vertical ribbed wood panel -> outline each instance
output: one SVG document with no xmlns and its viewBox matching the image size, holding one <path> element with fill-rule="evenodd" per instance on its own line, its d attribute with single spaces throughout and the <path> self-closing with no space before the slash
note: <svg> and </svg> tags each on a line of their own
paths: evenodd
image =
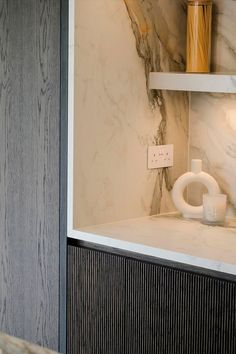
<svg viewBox="0 0 236 354">
<path fill-rule="evenodd" d="M 69 246 L 68 289 L 68 354 L 116 354 L 156 354 L 177 353 L 195 354 L 212 353 L 219 354 L 236 353 L 236 284 L 207 276 L 143 262 L 101 252 Z"/>
<path fill-rule="evenodd" d="M 125 317 L 124 308 L 124 302 L 125 298 L 123 278 L 123 259 L 112 255 L 105 257 L 102 253 L 98 253 L 88 250 L 85 251 L 79 248 L 69 248 L 69 260 L 68 282 L 69 286 L 68 299 L 68 334 L 68 349 L 67 353 L 87 353 L 123 353 L 124 333 L 123 334 Z"/>
</svg>

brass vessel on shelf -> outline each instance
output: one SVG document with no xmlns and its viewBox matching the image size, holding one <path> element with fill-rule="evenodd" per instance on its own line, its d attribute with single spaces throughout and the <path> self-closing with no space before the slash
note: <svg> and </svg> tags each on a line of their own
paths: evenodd
<svg viewBox="0 0 236 354">
<path fill-rule="evenodd" d="M 186 63 L 186 72 L 199 73 L 206 73 L 210 72 L 211 43 L 211 35 L 212 13 L 212 0 L 188 0 L 187 19 L 187 40 Z"/>
</svg>

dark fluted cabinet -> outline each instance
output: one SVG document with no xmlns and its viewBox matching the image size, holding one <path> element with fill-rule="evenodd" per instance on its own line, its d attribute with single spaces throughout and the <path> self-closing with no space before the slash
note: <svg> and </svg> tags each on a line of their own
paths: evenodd
<svg viewBox="0 0 236 354">
<path fill-rule="evenodd" d="M 158 264 L 88 248 L 77 246 L 72 242 L 68 247 L 68 331 L 67 340 L 68 354 L 150 354 L 179 353 L 194 354 L 211 353 L 224 354 L 236 352 L 236 285 L 234 281 L 222 279 L 209 275 L 165 265 Z"/>
</svg>

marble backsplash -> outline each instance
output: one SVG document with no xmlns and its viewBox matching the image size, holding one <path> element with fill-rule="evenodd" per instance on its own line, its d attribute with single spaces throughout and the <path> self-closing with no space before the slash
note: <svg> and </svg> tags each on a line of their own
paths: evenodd
<svg viewBox="0 0 236 354">
<path fill-rule="evenodd" d="M 190 116 L 190 158 L 201 158 L 203 161 L 203 166 L 206 171 L 214 176 L 221 188 L 222 192 L 227 193 L 229 204 L 229 212 L 235 216 L 236 200 L 236 101 L 236 94 L 219 94 L 191 93 Z M 236 20 L 236 10 L 235 1 L 231 0 L 214 0 L 213 25 L 212 32 L 213 36 L 212 55 L 212 70 L 219 72 L 236 72 Z M 201 196 L 201 188 L 194 187 L 194 192 L 191 188 L 189 192 L 190 201 L 194 204 L 199 204 Z"/>
<path fill-rule="evenodd" d="M 185 42 L 182 34 L 185 29 L 186 19 L 186 9 L 183 0 L 151 0 L 147 1 L 139 0 L 97 0 L 77 0 L 75 12 L 75 127 L 74 142 L 75 146 L 74 167 L 74 228 L 88 225 L 106 223 L 123 219 L 140 217 L 174 210 L 170 195 L 170 191 L 176 178 L 187 170 L 188 118 L 188 95 L 184 93 L 149 91 L 147 87 L 148 83 L 148 71 L 153 70 L 171 70 L 180 71 L 184 69 L 184 60 Z M 175 164 L 171 169 L 147 170 L 147 147 L 152 144 L 174 143 L 175 149 L 174 156 Z"/>
<path fill-rule="evenodd" d="M 218 182 L 223 192 L 227 193 L 231 213 L 235 215 L 236 199 L 235 179 L 236 175 L 236 122 L 236 95 L 221 94 L 191 93 L 190 103 L 186 93 L 148 90 L 148 71 L 185 71 L 186 0 L 119 0 L 115 1 L 105 0 L 76 0 L 75 61 L 75 116 L 74 205 L 74 228 L 88 225 L 106 223 L 123 219 L 140 217 L 174 210 L 170 194 L 174 181 L 187 170 L 187 163 L 193 158 L 202 158 L 204 170 L 213 175 Z M 236 72 L 236 66 L 236 8 L 234 0 L 215 0 L 213 8 L 213 25 L 212 70 L 222 72 Z M 149 171 L 147 168 L 147 145 L 174 143 L 174 168 Z M 189 201 L 193 204 L 201 203 L 202 188 L 195 185 L 189 192 Z"/>
</svg>

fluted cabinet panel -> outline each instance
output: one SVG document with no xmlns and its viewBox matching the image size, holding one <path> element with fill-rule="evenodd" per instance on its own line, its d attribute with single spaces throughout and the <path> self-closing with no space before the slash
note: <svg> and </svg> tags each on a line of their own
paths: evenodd
<svg viewBox="0 0 236 354">
<path fill-rule="evenodd" d="M 0 0 L 0 330 L 54 349 L 58 349 L 59 247 L 59 142 L 60 106 L 60 0 Z"/>
<path fill-rule="evenodd" d="M 236 352 L 236 283 L 208 276 L 160 265 L 148 263 L 134 259 L 70 245 L 68 251 L 69 264 L 68 275 L 68 354 L 142 354 L 185 353 L 198 354 L 207 353 L 224 354 Z"/>
<path fill-rule="evenodd" d="M 79 248 L 70 248 L 68 262 L 69 262 L 68 279 L 69 288 L 68 297 L 68 308 L 69 314 L 68 329 L 68 353 L 123 353 L 124 351 L 124 320 L 126 315 L 124 311 L 124 303 L 125 297 L 123 279 L 124 274 L 123 259 L 112 255 L 108 257 L 104 257 L 102 253 L 95 253 L 89 250 L 85 251 Z"/>
</svg>

